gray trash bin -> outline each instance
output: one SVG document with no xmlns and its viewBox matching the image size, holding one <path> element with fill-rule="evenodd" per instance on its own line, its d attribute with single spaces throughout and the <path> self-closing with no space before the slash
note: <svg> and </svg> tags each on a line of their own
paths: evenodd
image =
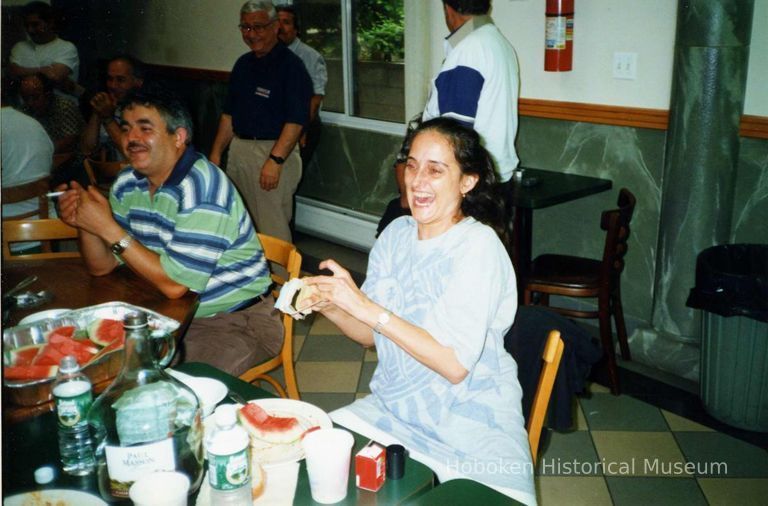
<svg viewBox="0 0 768 506">
<path fill-rule="evenodd" d="M 714 417 L 732 426 L 754 431 L 768 432 L 768 245 L 750 244 L 731 244 L 711 247 L 701 252 L 697 258 L 696 275 L 696 286 L 691 290 L 687 303 L 689 307 L 703 310 L 702 325 L 700 391 L 705 408 Z"/>
</svg>

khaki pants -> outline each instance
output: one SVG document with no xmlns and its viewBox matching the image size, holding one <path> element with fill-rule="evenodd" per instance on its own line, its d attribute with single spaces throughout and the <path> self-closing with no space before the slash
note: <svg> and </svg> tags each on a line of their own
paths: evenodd
<svg viewBox="0 0 768 506">
<path fill-rule="evenodd" d="M 269 191 L 262 190 L 259 182 L 263 163 L 268 158 L 275 141 L 243 140 L 235 137 L 230 144 L 227 172 L 242 196 L 254 220 L 258 232 L 292 242 L 289 224 L 293 215 L 293 197 L 302 175 L 302 164 L 298 149 L 294 148 L 283 165 L 277 189 Z"/>
<path fill-rule="evenodd" d="M 201 362 L 209 364 L 234 376 L 238 376 L 254 366 L 279 354 L 282 348 L 284 331 L 281 313 L 274 308 L 274 298 L 270 295 L 258 304 L 234 313 L 220 313 L 212 317 L 194 319 L 182 340 L 181 345 L 172 364 L 188 362 Z"/>
</svg>

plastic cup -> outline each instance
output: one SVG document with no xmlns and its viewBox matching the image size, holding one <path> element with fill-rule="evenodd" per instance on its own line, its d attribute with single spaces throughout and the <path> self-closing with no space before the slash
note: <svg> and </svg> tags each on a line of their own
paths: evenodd
<svg viewBox="0 0 768 506">
<path fill-rule="evenodd" d="M 354 439 L 351 433 L 345 430 L 333 428 L 331 429 L 321 429 L 306 434 L 302 442 L 305 454 L 312 499 L 316 502 L 324 504 L 336 503 L 344 499 L 347 495 L 348 481 L 350 470 L 350 456 Z"/>
<path fill-rule="evenodd" d="M 136 506 L 187 506 L 188 494 L 190 484 L 190 480 L 185 474 L 177 472 L 154 472 L 142 476 L 132 484 L 129 490 L 129 497 Z"/>
</svg>

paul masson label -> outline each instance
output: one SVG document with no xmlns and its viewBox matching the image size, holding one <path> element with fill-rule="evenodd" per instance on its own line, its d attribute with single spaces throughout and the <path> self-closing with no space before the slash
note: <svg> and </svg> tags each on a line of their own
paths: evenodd
<svg viewBox="0 0 768 506">
<path fill-rule="evenodd" d="M 247 448 L 230 455 L 216 455 L 209 452 L 208 456 L 209 462 L 209 480 L 212 487 L 218 490 L 232 490 L 240 487 L 247 481 L 249 474 L 249 460 Z"/>
<path fill-rule="evenodd" d="M 174 452 L 173 439 L 169 438 L 162 441 L 148 444 L 125 447 L 106 446 L 106 457 L 111 493 L 118 497 L 128 497 L 128 490 L 131 484 L 144 474 L 156 471 L 174 471 L 176 467 Z"/>
<path fill-rule="evenodd" d="M 55 400 L 57 416 L 59 425 L 66 427 L 73 427 L 81 423 L 85 423 L 87 414 L 92 402 L 92 395 L 89 384 L 84 381 L 73 381 L 75 382 L 64 383 L 56 387 L 53 392 Z"/>
</svg>

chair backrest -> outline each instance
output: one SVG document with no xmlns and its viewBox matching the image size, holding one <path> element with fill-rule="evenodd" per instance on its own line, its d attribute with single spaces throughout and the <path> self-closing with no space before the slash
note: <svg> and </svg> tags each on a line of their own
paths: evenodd
<svg viewBox="0 0 768 506">
<path fill-rule="evenodd" d="M 601 228 L 606 231 L 606 240 L 604 248 L 601 277 L 606 283 L 613 276 L 618 276 L 624 269 L 624 258 L 628 250 L 628 240 L 630 233 L 630 224 L 636 203 L 636 198 L 627 188 L 621 188 L 617 203 L 618 208 L 602 212 L 601 220 Z"/>
<path fill-rule="evenodd" d="M 108 190 L 114 180 L 122 169 L 129 164 L 125 161 L 112 161 L 98 160 L 91 158 L 86 158 L 83 163 L 91 185 L 93 185 L 103 190 Z"/>
<path fill-rule="evenodd" d="M 40 179 L 27 183 L 15 186 L 2 188 L 1 198 L 3 204 L 10 204 L 17 203 L 36 198 L 38 199 L 38 205 L 37 209 L 13 217 L 3 218 L 6 219 L 18 220 L 33 217 L 47 218 L 49 213 L 48 197 L 46 195 L 50 190 L 51 177 L 47 176 Z"/>
<path fill-rule="evenodd" d="M 299 395 L 294 368 L 293 355 L 293 318 L 287 314 L 283 314 L 284 336 L 283 346 L 279 356 L 255 367 L 241 375 L 240 379 L 249 382 L 260 380 L 268 381 L 278 392 L 283 397 L 287 396 L 293 399 L 299 399 Z M 280 265 L 287 271 L 289 279 L 299 278 L 301 269 L 301 256 L 294 244 L 285 241 L 274 237 L 259 233 L 258 238 L 262 245 L 267 260 Z M 265 373 L 273 370 L 282 365 L 285 379 L 285 388 Z M 278 296 L 280 287 L 287 281 L 282 276 L 273 273 L 272 277 L 274 284 L 273 295 Z"/>
<path fill-rule="evenodd" d="M 564 348 L 564 344 L 560 336 L 560 332 L 556 330 L 551 330 L 548 336 L 542 356 L 544 363 L 540 375 L 527 424 L 528 437 L 534 466 L 537 460 L 539 443 L 544 422 L 547 412 L 552 391 Z"/>
<path fill-rule="evenodd" d="M 46 219 L 35 220 L 2 220 L 2 254 L 4 262 L 57 259 L 62 258 L 77 258 L 81 256 L 79 251 L 50 252 L 50 246 L 41 253 L 27 253 L 12 255 L 10 248 L 10 244 L 18 242 L 49 241 L 76 239 L 78 235 L 77 230 L 58 219 Z"/>
</svg>

